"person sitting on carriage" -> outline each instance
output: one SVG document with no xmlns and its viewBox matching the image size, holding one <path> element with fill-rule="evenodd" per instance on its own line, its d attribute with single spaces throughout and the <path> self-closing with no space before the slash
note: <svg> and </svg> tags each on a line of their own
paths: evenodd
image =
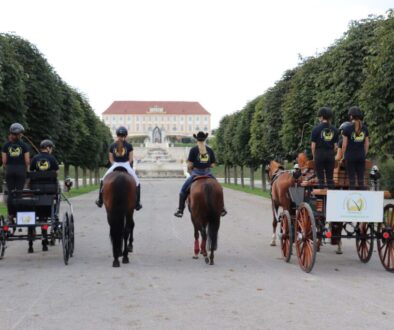
<svg viewBox="0 0 394 330">
<path fill-rule="evenodd" d="M 348 176 L 349 180 L 349 189 L 356 189 L 355 181 L 357 176 L 358 189 L 364 189 L 364 183 L 365 161 L 369 146 L 369 133 L 367 127 L 362 122 L 363 116 L 360 107 L 354 106 L 349 109 L 348 115 L 352 123 L 343 129 L 343 144 L 342 148 Z"/>
<path fill-rule="evenodd" d="M 14 123 L 10 126 L 8 142 L 5 143 L 2 148 L 2 163 L 5 168 L 6 172 L 5 176 L 8 193 L 7 207 L 9 216 L 9 221 L 12 223 L 16 213 L 16 211 L 12 204 L 12 196 L 11 192 L 14 190 L 22 190 L 25 184 L 27 171 L 30 161 L 30 155 L 29 146 L 21 140 L 21 138 L 24 132 L 24 127 L 19 123 Z"/>
<path fill-rule="evenodd" d="M 197 146 L 191 148 L 187 161 L 188 171 L 192 173 L 187 179 L 183 185 L 180 192 L 179 197 L 179 205 L 177 210 L 174 215 L 177 217 L 182 217 L 184 212 L 185 204 L 191 185 L 195 177 L 200 176 L 208 176 L 212 178 L 215 178 L 211 172 L 211 168 L 215 166 L 216 160 L 215 155 L 213 150 L 205 144 L 208 134 L 201 131 L 196 134 L 193 134 L 193 136 L 197 141 Z M 227 215 L 227 211 L 223 208 L 221 216 Z"/>
<path fill-rule="evenodd" d="M 333 189 L 334 187 L 334 183 L 333 176 L 335 164 L 335 149 L 337 148 L 338 138 L 338 130 L 332 125 L 330 123 L 332 116 L 332 110 L 327 107 L 322 107 L 318 112 L 317 117 L 318 115 L 320 123 L 312 129 L 311 148 L 317 175 L 319 188 L 325 188 L 325 178 L 327 183 L 328 188 Z"/>
<path fill-rule="evenodd" d="M 33 157 L 30 166 L 30 171 L 34 172 L 43 171 L 58 171 L 59 167 L 58 163 L 56 159 L 52 154 L 53 150 L 55 147 L 54 143 L 50 139 L 46 139 L 41 141 L 40 146 L 40 153 Z"/>
<path fill-rule="evenodd" d="M 137 189 L 137 199 L 135 208 L 137 211 L 141 209 L 140 198 L 141 193 L 140 182 L 134 170 L 131 166 L 133 162 L 133 146 L 129 143 L 126 140 L 128 133 L 127 129 L 121 125 L 116 131 L 117 139 L 109 148 L 109 159 L 111 166 L 107 171 L 103 177 L 100 184 L 99 197 L 95 202 L 98 207 L 102 207 L 103 203 L 102 188 L 104 179 L 108 174 L 112 172 L 117 168 L 121 167 L 125 169 L 134 179 L 136 183 Z"/>
</svg>

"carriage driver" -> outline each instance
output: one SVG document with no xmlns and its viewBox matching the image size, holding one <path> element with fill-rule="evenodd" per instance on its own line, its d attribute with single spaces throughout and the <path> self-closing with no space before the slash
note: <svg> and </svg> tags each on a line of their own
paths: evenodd
<svg viewBox="0 0 394 330">
<path fill-rule="evenodd" d="M 9 221 L 12 222 L 16 212 L 15 208 L 12 205 L 12 196 L 11 192 L 14 190 L 22 190 L 24 187 L 26 179 L 26 174 L 30 161 L 29 146 L 21 140 L 22 135 L 24 132 L 24 127 L 19 123 L 14 123 L 10 126 L 8 142 L 5 143 L 2 148 L 2 162 L 6 172 L 5 178 L 7 183 L 8 197 L 7 205 L 9 217 Z"/>
<path fill-rule="evenodd" d="M 103 204 L 102 190 L 103 182 L 105 178 L 109 173 L 113 172 L 115 168 L 119 167 L 123 167 L 134 179 L 136 183 L 137 187 L 137 199 L 135 208 L 138 212 L 142 207 L 140 203 L 140 196 L 141 192 L 140 187 L 140 182 L 134 170 L 131 166 L 133 162 L 133 149 L 132 145 L 127 142 L 126 139 L 128 132 L 126 128 L 121 126 L 116 130 L 117 140 L 109 147 L 109 160 L 112 165 L 107 171 L 103 177 L 100 184 L 99 197 L 96 201 L 96 205 L 101 208 Z"/>
<path fill-rule="evenodd" d="M 185 206 L 185 202 L 189 192 L 193 179 L 197 176 L 208 176 L 214 178 L 211 172 L 211 167 L 215 166 L 216 160 L 215 155 L 213 151 L 210 147 L 206 146 L 205 141 L 209 134 L 201 131 L 196 134 L 193 134 L 193 136 L 197 141 L 197 146 L 191 148 L 187 161 L 188 171 L 192 173 L 187 179 L 183 185 L 179 197 L 179 204 L 178 209 L 174 215 L 177 217 L 182 217 Z M 221 217 L 227 214 L 226 210 L 224 208 L 221 213 Z"/>
<path fill-rule="evenodd" d="M 58 163 L 56 159 L 52 154 L 52 152 L 55 147 L 54 143 L 50 139 L 46 139 L 40 142 L 40 153 L 33 157 L 30 166 L 30 171 L 58 171 L 59 167 Z"/>
</svg>

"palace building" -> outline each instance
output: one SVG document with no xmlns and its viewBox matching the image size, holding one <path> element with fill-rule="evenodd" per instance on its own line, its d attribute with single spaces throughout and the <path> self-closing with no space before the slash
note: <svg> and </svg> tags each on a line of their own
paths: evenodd
<svg viewBox="0 0 394 330">
<path fill-rule="evenodd" d="M 197 102 L 165 101 L 114 101 L 107 110 L 102 113 L 102 118 L 104 122 L 110 129 L 114 136 L 117 127 L 124 126 L 129 130 L 129 136 L 147 136 L 150 142 L 159 143 L 164 142 L 167 136 L 186 137 L 191 137 L 195 132 L 202 131 L 211 133 L 211 114 Z"/>
</svg>

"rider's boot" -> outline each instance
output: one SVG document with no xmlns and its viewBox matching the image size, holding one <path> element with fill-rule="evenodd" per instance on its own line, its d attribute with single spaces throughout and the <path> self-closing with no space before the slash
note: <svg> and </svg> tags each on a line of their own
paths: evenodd
<svg viewBox="0 0 394 330">
<path fill-rule="evenodd" d="M 179 196 L 179 204 L 178 209 L 174 215 L 177 217 L 181 217 L 183 216 L 183 212 L 185 207 L 185 203 L 187 195 L 183 193 L 180 193 Z"/>
<path fill-rule="evenodd" d="M 101 208 L 103 204 L 102 189 L 103 185 L 103 181 L 101 179 L 100 184 L 99 195 L 98 199 L 95 202 L 96 205 L 100 208 Z"/>
<path fill-rule="evenodd" d="M 139 210 L 143 207 L 142 206 L 140 202 L 141 194 L 141 185 L 138 185 L 137 187 L 136 194 L 137 192 L 137 197 L 135 209 L 138 211 Z"/>
<path fill-rule="evenodd" d="M 220 217 L 224 217 L 227 213 L 227 211 L 225 207 L 223 207 L 223 208 L 220 215 L 222 216 Z"/>
</svg>

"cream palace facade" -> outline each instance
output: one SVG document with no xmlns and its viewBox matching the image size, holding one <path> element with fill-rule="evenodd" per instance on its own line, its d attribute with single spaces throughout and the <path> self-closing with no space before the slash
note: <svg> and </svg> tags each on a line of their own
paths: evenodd
<svg viewBox="0 0 394 330">
<path fill-rule="evenodd" d="M 109 108 L 102 113 L 102 118 L 104 122 L 110 129 L 114 137 L 117 126 L 125 126 L 128 130 L 130 136 L 147 136 L 150 142 L 159 143 L 164 142 L 167 136 L 190 137 L 199 131 L 211 133 L 211 114 L 197 102 L 159 101 L 114 101 Z"/>
</svg>

